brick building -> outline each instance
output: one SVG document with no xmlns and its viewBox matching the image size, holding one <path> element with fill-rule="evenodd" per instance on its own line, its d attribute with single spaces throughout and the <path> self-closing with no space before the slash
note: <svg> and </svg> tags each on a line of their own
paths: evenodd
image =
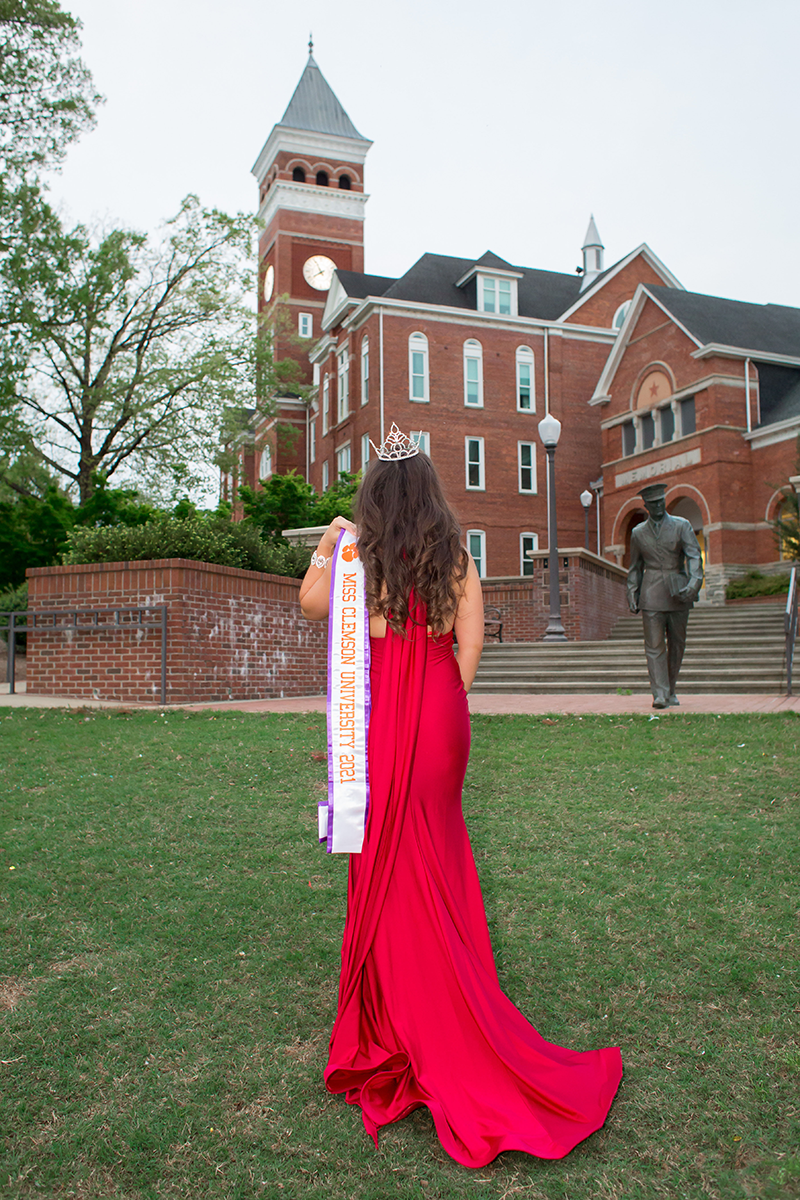
<svg viewBox="0 0 800 1200">
<path fill-rule="evenodd" d="M 768 524 L 780 500 L 778 489 L 794 472 L 795 440 L 800 429 L 800 311 L 690 295 L 645 244 L 606 269 L 603 246 L 592 218 L 584 242 L 582 272 L 563 274 L 509 263 L 490 250 L 477 259 L 425 254 L 398 279 L 364 273 L 364 162 L 371 143 L 358 132 L 310 56 L 295 93 L 255 163 L 264 232 L 260 243 L 259 310 L 269 318 L 280 311 L 289 327 L 275 324 L 276 352 L 300 358 L 316 388 L 310 409 L 291 396 L 281 400 L 275 420 L 256 425 L 242 452 L 243 473 L 251 482 L 295 465 L 319 492 L 343 472 L 361 470 L 393 421 L 415 433 L 437 464 L 483 576 L 516 576 L 533 573 L 527 553 L 547 541 L 546 461 L 537 433 L 538 420 L 549 411 L 563 423 L 556 461 L 560 546 L 584 545 L 584 513 L 579 497 L 587 487 L 593 491 L 589 549 L 624 564 L 632 524 L 642 516 L 635 494 L 642 481 L 663 474 L 670 484 L 668 508 L 690 518 L 704 543 L 708 566 L 707 598 L 718 599 L 723 581 L 750 565 L 771 563 L 777 556 Z M 278 432 L 289 425 L 297 431 L 292 443 L 282 445 Z"/>
</svg>

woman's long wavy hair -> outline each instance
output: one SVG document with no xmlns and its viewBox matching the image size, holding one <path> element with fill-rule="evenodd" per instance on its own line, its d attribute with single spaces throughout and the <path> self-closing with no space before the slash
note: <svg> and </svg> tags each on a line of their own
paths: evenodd
<svg viewBox="0 0 800 1200">
<path fill-rule="evenodd" d="M 460 524 L 445 497 L 438 475 L 429 457 L 421 452 L 416 456 L 398 461 L 374 460 L 368 465 L 354 502 L 354 518 L 358 528 L 359 556 L 365 568 L 367 607 L 371 613 L 384 615 L 395 633 L 403 634 L 410 614 L 408 601 L 412 590 L 427 607 L 427 623 L 435 633 L 443 633 L 452 623 L 467 570 L 468 556 L 461 543 Z"/>
</svg>

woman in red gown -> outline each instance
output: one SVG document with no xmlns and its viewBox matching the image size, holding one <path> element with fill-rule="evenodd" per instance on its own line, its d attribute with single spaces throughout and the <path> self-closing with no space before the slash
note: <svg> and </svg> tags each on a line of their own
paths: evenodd
<svg viewBox="0 0 800 1200">
<path fill-rule="evenodd" d="M 442 1145 L 455 1160 L 469 1167 L 482 1167 L 504 1150 L 522 1150 L 543 1158 L 560 1158 L 603 1124 L 623 1073 L 618 1047 L 576 1052 L 545 1041 L 504 994 L 498 982 L 476 868 L 462 813 L 461 795 L 469 751 L 470 729 L 466 695 L 476 672 L 483 640 L 483 610 L 477 569 L 460 542 L 458 522 L 448 506 L 431 460 L 408 443 L 408 457 L 372 460 L 356 499 L 359 556 L 364 564 L 370 620 L 372 707 L 369 732 L 370 803 L 362 853 L 351 855 L 338 1007 L 325 1074 L 326 1087 L 361 1107 L 365 1127 L 377 1144 L 378 1129 L 423 1105 L 430 1109 Z M 313 620 L 327 617 L 331 554 L 341 527 L 356 528 L 338 517 L 324 536 L 301 589 L 302 611 Z M 453 630 L 458 642 L 458 658 L 453 654 Z"/>
</svg>

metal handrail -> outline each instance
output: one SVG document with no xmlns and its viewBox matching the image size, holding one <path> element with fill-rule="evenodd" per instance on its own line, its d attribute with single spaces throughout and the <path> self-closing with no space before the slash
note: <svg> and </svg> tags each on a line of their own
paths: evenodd
<svg viewBox="0 0 800 1200">
<path fill-rule="evenodd" d="M 798 627 L 798 601 L 797 568 L 793 567 L 791 572 L 789 590 L 784 618 L 786 642 L 785 660 L 786 664 L 787 696 L 792 697 L 792 678 L 794 650 Z"/>
<path fill-rule="evenodd" d="M 7 678 L 10 694 L 15 694 L 16 634 L 38 630 L 45 632 L 60 632 L 72 630 L 79 632 L 91 632 L 146 628 L 161 628 L 161 706 L 166 703 L 167 605 L 154 606 L 126 607 L 102 609 L 0 611 L 0 629 L 8 633 L 8 655 Z M 114 618 L 101 622 L 100 617 Z"/>
</svg>

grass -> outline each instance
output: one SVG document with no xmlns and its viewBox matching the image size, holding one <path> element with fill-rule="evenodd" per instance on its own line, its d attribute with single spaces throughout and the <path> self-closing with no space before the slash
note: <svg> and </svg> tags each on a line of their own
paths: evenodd
<svg viewBox="0 0 800 1200">
<path fill-rule="evenodd" d="M 503 987 L 546 1037 L 580 1049 L 620 1043 L 626 1075 L 606 1126 L 559 1163 L 508 1152 L 479 1172 L 463 1169 L 443 1154 L 424 1110 L 382 1132 L 377 1153 L 362 1128 L 358 1111 L 326 1093 L 320 1081 L 335 1001 L 347 862 L 315 846 L 316 799 L 325 777 L 321 717 L 15 709 L 0 717 L 0 1193 L 11 1198 L 125 1200 L 269 1197 L 608 1200 L 782 1198 L 800 1194 L 797 891 L 800 721 L 794 716 L 625 718 L 475 717 L 465 802 Z"/>
</svg>

